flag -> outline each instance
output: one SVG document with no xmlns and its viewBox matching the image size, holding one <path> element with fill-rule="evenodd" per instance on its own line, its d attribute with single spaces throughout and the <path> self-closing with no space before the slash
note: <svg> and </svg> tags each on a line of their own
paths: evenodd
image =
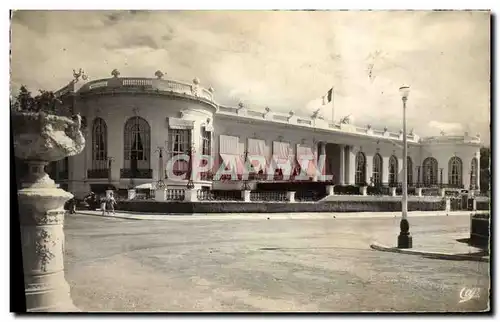
<svg viewBox="0 0 500 322">
<path fill-rule="evenodd" d="M 323 105 L 325 105 L 331 102 L 333 98 L 333 86 L 327 93 L 327 94 L 323 96 Z"/>
</svg>

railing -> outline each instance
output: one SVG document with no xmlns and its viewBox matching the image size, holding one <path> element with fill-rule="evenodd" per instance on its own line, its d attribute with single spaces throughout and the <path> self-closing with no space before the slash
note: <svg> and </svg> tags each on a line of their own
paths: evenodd
<svg viewBox="0 0 500 322">
<path fill-rule="evenodd" d="M 213 94 L 208 90 L 200 86 L 193 84 L 189 84 L 177 81 L 171 80 L 140 78 L 120 78 L 116 79 L 112 79 L 100 80 L 88 83 L 87 87 L 82 87 L 82 92 L 109 87 L 112 86 L 115 91 L 117 87 L 121 86 L 125 88 L 136 87 L 146 91 L 159 91 L 183 94 L 201 98 L 213 102 Z"/>
<path fill-rule="evenodd" d="M 122 80 L 122 86 L 145 86 L 152 87 L 152 80 L 150 79 L 133 79 L 127 78 Z"/>
<path fill-rule="evenodd" d="M 250 200 L 253 201 L 287 201 L 287 194 L 286 192 L 278 191 L 251 191 L 250 194 Z"/>
<path fill-rule="evenodd" d="M 167 189 L 166 194 L 166 200 L 171 201 L 183 201 L 185 197 L 185 190 L 183 189 Z"/>
<path fill-rule="evenodd" d="M 108 178 L 109 176 L 109 169 L 105 168 L 106 169 L 88 169 L 87 172 L 87 178 L 92 179 Z"/>
<path fill-rule="evenodd" d="M 273 114 L 273 119 L 279 121 L 284 122 L 288 122 L 288 116 L 276 114 L 274 116 Z"/>
<path fill-rule="evenodd" d="M 312 125 L 312 121 L 310 120 L 309 120 L 298 118 L 297 120 L 297 124 L 301 124 Z"/>
<path fill-rule="evenodd" d="M 247 110 L 247 116 L 257 117 L 261 118 L 263 117 L 263 113 L 261 112 L 256 111 L 252 110 Z"/>
<path fill-rule="evenodd" d="M 90 89 L 88 90 L 94 90 L 92 89 L 107 87 L 108 85 L 108 81 L 100 81 L 98 82 L 97 82 L 90 84 L 88 88 Z"/>
<path fill-rule="evenodd" d="M 317 201 L 325 197 L 326 193 L 322 194 L 316 191 L 297 191 L 295 195 L 295 200 L 298 201 Z"/>
<path fill-rule="evenodd" d="M 199 201 L 242 201 L 241 191 L 235 190 L 198 190 L 197 192 L 197 196 Z"/>
<path fill-rule="evenodd" d="M 124 168 L 120 169 L 120 177 L 123 178 L 135 178 L 152 179 L 152 169 L 137 169 Z"/>
</svg>

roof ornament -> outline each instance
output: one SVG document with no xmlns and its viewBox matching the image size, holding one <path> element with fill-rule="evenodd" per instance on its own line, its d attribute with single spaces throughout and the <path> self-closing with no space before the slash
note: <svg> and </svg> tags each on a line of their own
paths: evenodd
<svg viewBox="0 0 500 322">
<path fill-rule="evenodd" d="M 385 127 L 384 128 L 384 132 L 388 132 L 388 130 L 387 126 Z"/>
<path fill-rule="evenodd" d="M 120 73 L 117 69 L 113 69 L 111 73 L 111 74 L 114 78 L 118 78 L 120 74 Z"/>
<path fill-rule="evenodd" d="M 295 114 L 294 111 L 289 111 L 289 113 L 290 117 L 294 115 Z"/>
<path fill-rule="evenodd" d="M 267 105 L 265 108 L 266 113 L 269 113 L 271 110 Z"/>
<path fill-rule="evenodd" d="M 445 132 L 443 130 L 440 132 L 441 136 L 444 136 L 445 134 Z"/>
<path fill-rule="evenodd" d="M 160 79 L 159 80 L 163 78 L 164 74 L 161 70 L 157 70 L 154 75 L 158 78 L 156 79 Z"/>
<path fill-rule="evenodd" d="M 210 89 L 208 89 L 210 93 L 214 94 L 212 93 L 214 93 L 214 89 L 211 85 L 211 87 L 208 88 Z"/>
<path fill-rule="evenodd" d="M 348 115 L 346 116 L 342 118 L 341 117 L 340 123 L 343 124 L 350 124 L 350 116 L 352 115 Z"/>
<path fill-rule="evenodd" d="M 200 81 L 198 77 L 195 77 L 193 80 L 193 84 L 198 85 L 200 84 Z"/>
<path fill-rule="evenodd" d="M 77 73 L 74 68 L 73 71 L 74 83 L 78 82 L 80 78 L 81 77 L 85 82 L 88 78 L 88 76 L 87 76 L 82 68 L 79 68 L 79 70 Z"/>
</svg>

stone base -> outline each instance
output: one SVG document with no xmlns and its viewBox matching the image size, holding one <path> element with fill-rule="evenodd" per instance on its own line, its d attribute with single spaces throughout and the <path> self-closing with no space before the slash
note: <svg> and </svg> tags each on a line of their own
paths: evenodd
<svg viewBox="0 0 500 322">
<path fill-rule="evenodd" d="M 326 186 L 326 192 L 328 196 L 330 196 L 334 195 L 334 187 L 333 185 L 330 185 Z"/>
<path fill-rule="evenodd" d="M 155 190 L 155 201 L 158 201 L 163 202 L 167 200 L 167 189 L 163 188 L 162 188 Z"/>
<path fill-rule="evenodd" d="M 194 202 L 198 201 L 197 195 L 197 191 L 199 190 L 193 189 L 186 189 L 185 192 L 185 196 L 184 201 L 190 202 Z"/>
<path fill-rule="evenodd" d="M 394 197 L 396 196 L 396 189 L 395 187 L 391 187 L 390 190 L 390 195 Z"/>
<path fill-rule="evenodd" d="M 412 236 L 408 234 L 407 235 L 403 234 L 400 234 L 398 237 L 398 245 L 397 247 L 401 249 L 405 249 L 412 248 Z"/>
<path fill-rule="evenodd" d="M 418 197 L 422 197 L 422 188 L 416 188 L 415 191 L 416 196 Z"/>
<path fill-rule="evenodd" d="M 358 189 L 360 189 L 360 194 L 364 196 L 368 195 L 367 194 L 367 188 L 366 186 L 362 186 Z"/>
<path fill-rule="evenodd" d="M 252 201 L 250 199 L 250 195 L 251 191 L 249 190 L 243 190 L 242 193 L 242 198 L 244 202 L 248 202 Z"/>
</svg>

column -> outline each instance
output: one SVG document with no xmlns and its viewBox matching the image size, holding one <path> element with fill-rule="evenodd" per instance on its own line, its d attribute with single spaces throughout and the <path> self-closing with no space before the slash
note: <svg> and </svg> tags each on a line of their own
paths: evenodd
<svg viewBox="0 0 500 322">
<path fill-rule="evenodd" d="M 339 172 L 339 177 L 337 181 L 337 184 L 341 185 L 345 185 L 345 147 L 344 145 L 340 145 L 339 165 L 339 169 L 338 174 Z"/>
<path fill-rule="evenodd" d="M 382 165 L 381 172 L 382 170 L 381 176 L 381 180 L 383 185 L 387 185 L 389 181 L 389 157 L 384 157 L 386 156 L 382 157 Z"/>
<path fill-rule="evenodd" d="M 347 146 L 347 154 L 346 159 L 347 163 L 346 170 L 346 183 L 349 185 L 354 185 L 355 183 L 356 159 L 356 155 L 353 150 L 353 146 Z"/>
<path fill-rule="evenodd" d="M 370 184 L 370 179 L 373 175 L 373 155 L 370 155 L 366 154 L 366 183 Z"/>
<path fill-rule="evenodd" d="M 462 160 L 462 182 L 464 186 L 465 189 L 469 189 L 470 188 L 471 178 L 471 161 L 469 160 Z"/>
<path fill-rule="evenodd" d="M 318 162 L 318 169 L 321 170 L 321 174 L 324 175 L 327 173 L 327 161 L 326 156 L 327 158 L 326 151 L 326 142 L 322 141 L 319 144 L 319 159 L 317 160 L 323 160 Z M 325 181 L 325 179 L 324 178 L 320 178 L 320 181 Z M 322 161 L 322 165 L 321 163 Z"/>
<path fill-rule="evenodd" d="M 480 190 L 480 154 L 478 151 L 475 157 L 477 161 L 476 174 L 476 189 L 479 190 Z"/>
</svg>

